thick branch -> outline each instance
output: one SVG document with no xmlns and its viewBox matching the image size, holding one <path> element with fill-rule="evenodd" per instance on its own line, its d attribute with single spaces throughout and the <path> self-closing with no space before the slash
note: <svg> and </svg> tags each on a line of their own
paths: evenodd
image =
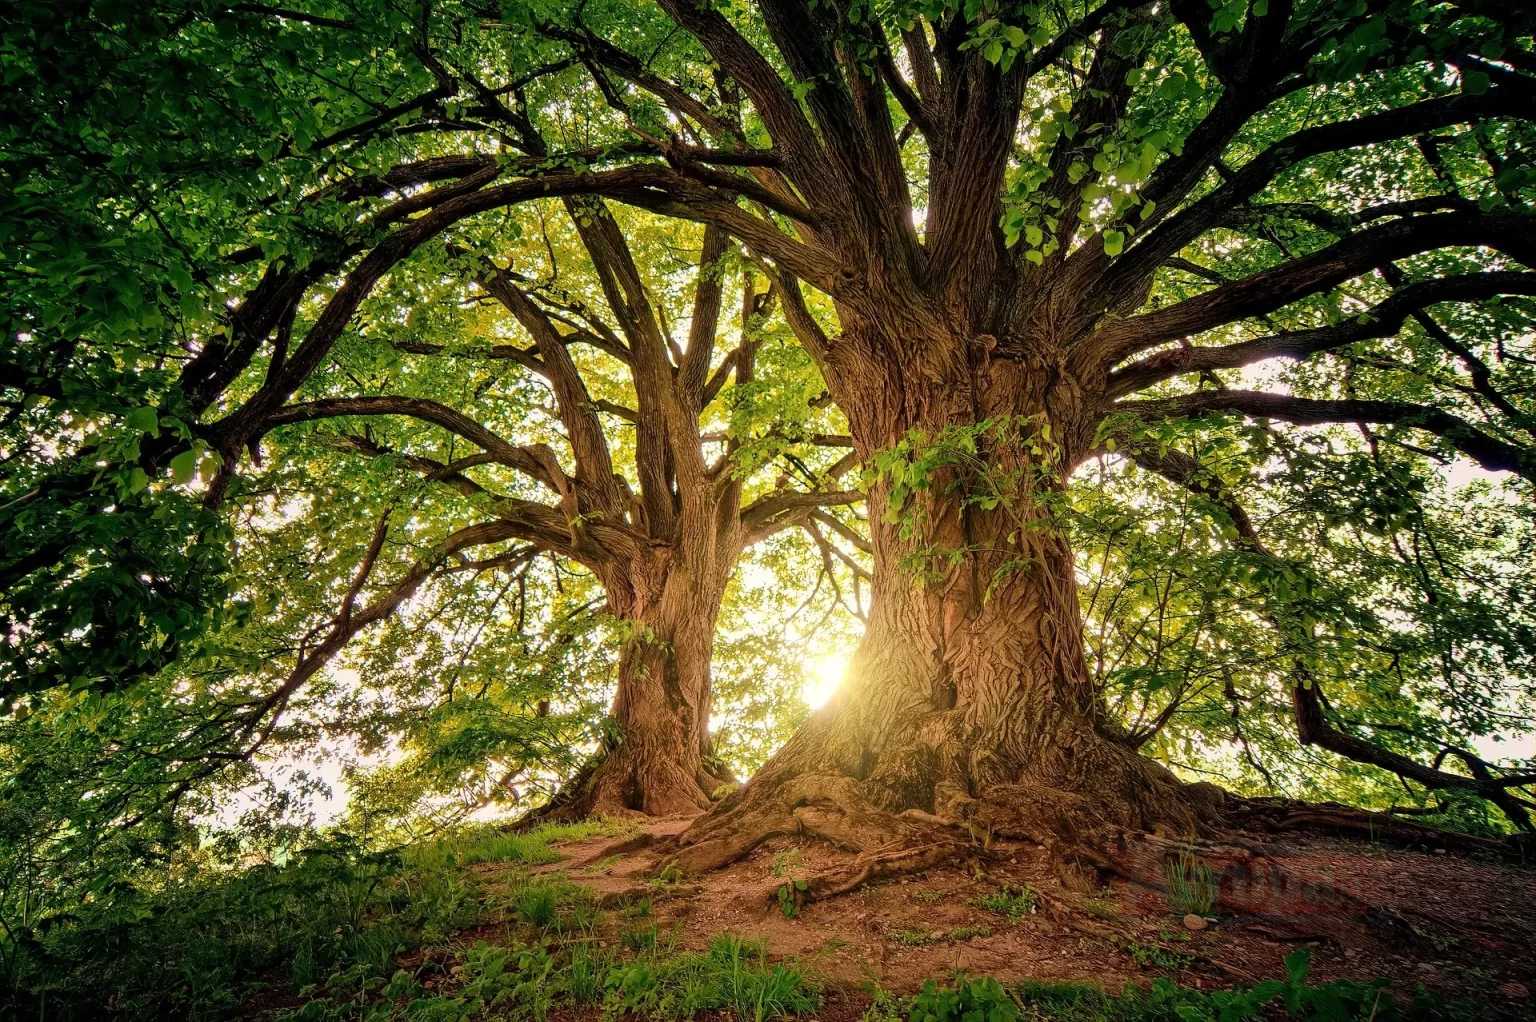
<svg viewBox="0 0 1536 1022">
<path fill-rule="evenodd" d="M 1148 419 L 1198 416 L 1213 412 L 1232 412 L 1259 418 L 1275 418 L 1305 426 L 1344 422 L 1387 424 L 1424 430 L 1440 437 L 1490 471 L 1510 471 L 1536 482 L 1536 453 L 1491 436 L 1461 418 L 1437 408 L 1401 402 L 1350 399 L 1322 400 L 1251 391 L 1205 391 L 1162 400 L 1120 402 L 1110 407 Z"/>
<path fill-rule="evenodd" d="M 615 517 L 623 513 L 623 501 L 613 482 L 613 464 L 606 437 L 586 385 L 569 354 L 564 339 L 548 316 L 514 283 L 507 271 L 497 269 L 478 279 L 479 286 L 503 304 L 533 338 L 540 356 L 542 372 L 555 394 L 558 414 L 569 438 L 576 465 L 577 476 L 586 484 L 599 509 Z"/>
<path fill-rule="evenodd" d="M 1445 126 L 1499 116 L 1529 116 L 1524 100 L 1511 89 L 1495 88 L 1480 96 L 1460 94 L 1428 100 L 1348 121 L 1333 123 L 1299 131 L 1267 148 L 1214 191 L 1172 216 L 1152 233 L 1142 238 L 1117 262 L 1108 281 L 1107 304 L 1113 309 L 1120 295 L 1139 292 L 1142 280 L 1150 276 L 1163 261 L 1218 224 L 1227 212 L 1258 193 L 1284 170 L 1320 154 L 1408 137 Z"/>
<path fill-rule="evenodd" d="M 1106 396 L 1117 397 L 1179 375 L 1210 370 L 1234 368 L 1273 358 L 1302 359 L 1360 341 L 1395 335 L 1406 320 L 1421 310 L 1436 303 L 1477 301 L 1504 294 L 1536 295 L 1536 273 L 1488 272 L 1425 281 L 1408 285 L 1368 311 L 1337 325 L 1306 330 L 1287 332 L 1229 345 L 1183 347 L 1160 351 L 1108 375 Z"/>
<path fill-rule="evenodd" d="M 463 413 L 433 400 L 395 396 L 360 397 L 325 399 L 283 407 L 272 412 L 263 421 L 263 431 L 283 425 L 326 418 L 353 416 L 399 415 L 429 422 L 476 444 L 502 464 L 516 469 L 557 492 L 563 489 L 551 471 L 552 458 L 542 451 L 509 443 Z M 560 471 L 555 463 L 553 471 Z"/>
<path fill-rule="evenodd" d="M 1123 320 L 1112 319 L 1086 340 L 1085 358 L 1109 366 L 1139 351 L 1176 338 L 1193 335 L 1241 319 L 1270 313 L 1311 294 L 1320 293 L 1372 269 L 1420 252 L 1451 246 L 1485 246 L 1498 249 L 1531 266 L 1536 266 L 1536 217 L 1518 213 L 1482 213 L 1461 212 L 1432 214 L 1393 221 L 1355 233 L 1309 256 L 1298 258 L 1153 312 Z"/>
<path fill-rule="evenodd" d="M 856 490 L 839 491 L 779 491 L 761 498 L 744 508 L 740 514 L 744 535 L 742 543 L 743 548 L 761 541 L 789 526 L 802 524 L 818 508 L 856 503 L 864 499 L 864 493 Z"/>
</svg>

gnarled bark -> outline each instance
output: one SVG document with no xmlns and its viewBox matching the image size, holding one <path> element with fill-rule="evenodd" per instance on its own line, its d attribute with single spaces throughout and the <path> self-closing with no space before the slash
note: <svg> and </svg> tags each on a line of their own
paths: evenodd
<svg viewBox="0 0 1536 1022">
<path fill-rule="evenodd" d="M 1085 845 L 1092 833 L 1119 828 L 1193 834 L 1222 796 L 1212 785 L 1183 786 L 1166 769 L 1107 737 L 1082 650 L 1082 628 L 1072 551 L 1048 512 L 1066 473 L 1090 442 L 1092 416 L 1070 384 L 1052 384 L 1040 370 L 987 359 L 990 339 L 929 334 L 933 362 L 887 373 L 884 387 L 869 387 L 875 364 L 862 367 L 863 390 L 840 394 L 859 452 L 866 457 L 908 439 L 911 465 L 931 467 L 926 484 L 897 505 L 889 472 L 871 488 L 869 503 L 875 569 L 870 623 L 842 688 L 741 791 L 684 834 L 677 860 L 688 869 L 708 869 L 730 861 L 776 833 L 810 834 L 859 853 L 1003 836 Z M 873 348 L 879 340 L 846 333 L 837 344 Z"/>
<path fill-rule="evenodd" d="M 610 604 L 629 629 L 620 657 L 616 694 L 611 713 L 619 740 L 600 752 L 590 767 L 572 780 L 548 814 L 567 819 L 638 812 L 653 816 L 692 814 L 708 808 L 712 794 L 734 781 L 729 772 L 713 765 L 708 725 L 710 712 L 710 662 L 713 634 L 730 565 L 701 572 L 669 564 L 671 557 L 652 566 L 665 574 L 654 592 L 644 572 L 629 585 L 610 584 Z"/>
</svg>

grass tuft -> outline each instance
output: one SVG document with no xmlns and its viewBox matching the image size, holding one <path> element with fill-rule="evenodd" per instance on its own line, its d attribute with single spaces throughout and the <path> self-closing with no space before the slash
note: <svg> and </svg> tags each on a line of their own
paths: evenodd
<svg viewBox="0 0 1536 1022">
<path fill-rule="evenodd" d="M 1219 889 L 1212 868 L 1188 850 L 1183 850 L 1166 862 L 1165 874 L 1169 892 L 1169 903 L 1181 913 L 1205 916 L 1211 912 L 1219 898 Z"/>
<path fill-rule="evenodd" d="M 1006 916 L 1010 921 L 1016 922 L 1025 915 L 1031 914 L 1036 910 L 1038 902 L 1037 894 L 1027 885 L 1014 889 L 1004 887 L 990 894 L 972 899 L 970 903 L 985 910 Z"/>
</svg>

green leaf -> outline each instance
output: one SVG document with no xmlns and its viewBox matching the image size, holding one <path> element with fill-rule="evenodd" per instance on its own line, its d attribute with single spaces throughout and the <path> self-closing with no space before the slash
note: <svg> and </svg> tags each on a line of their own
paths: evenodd
<svg viewBox="0 0 1536 1022">
<path fill-rule="evenodd" d="M 1117 230 L 1109 230 L 1104 233 L 1103 241 L 1105 253 L 1111 257 L 1118 256 L 1123 250 L 1125 239 L 1124 233 Z"/>
<path fill-rule="evenodd" d="M 195 450 L 188 450 L 177 455 L 170 461 L 170 469 L 173 482 L 177 485 L 182 485 L 190 481 L 196 473 L 199 460 L 199 453 Z"/>
<path fill-rule="evenodd" d="M 130 410 L 125 417 L 125 423 L 128 427 L 151 435 L 155 437 L 159 437 L 159 423 L 157 410 L 152 407 L 141 407 Z"/>
</svg>

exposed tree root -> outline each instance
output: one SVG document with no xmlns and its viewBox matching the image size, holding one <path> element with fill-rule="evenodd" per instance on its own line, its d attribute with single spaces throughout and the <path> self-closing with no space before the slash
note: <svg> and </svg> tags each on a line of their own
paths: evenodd
<svg viewBox="0 0 1536 1022">
<path fill-rule="evenodd" d="M 804 837 L 823 840 L 840 849 L 858 854 L 910 849 L 931 845 L 953 845 L 946 826 L 885 811 L 870 803 L 853 778 L 804 774 L 781 783 L 766 798 L 756 797 L 751 785 L 725 800 L 718 808 L 681 837 L 679 850 L 666 860 L 692 873 L 706 872 L 730 864 L 773 837 Z"/>
<path fill-rule="evenodd" d="M 1448 831 L 1388 815 L 1333 803 L 1310 803 L 1274 798 L 1233 799 L 1223 814 L 1229 825 L 1246 831 L 1276 833 L 1308 830 L 1322 833 L 1437 847 L 1468 853 L 1481 852 L 1520 856 L 1529 850 L 1528 843 L 1518 840 L 1503 840 Z"/>
<path fill-rule="evenodd" d="M 740 785 L 728 769 L 720 766 L 718 774 L 701 765 L 690 778 L 681 768 L 669 768 L 664 764 L 634 762 L 623 745 L 601 749 L 588 759 L 548 802 L 524 815 L 516 826 L 524 830 L 543 823 L 562 823 L 596 818 L 623 819 L 700 814 L 710 807 L 712 794 L 725 787 Z"/>
<path fill-rule="evenodd" d="M 1187 853 L 1212 871 L 1214 910 L 1222 914 L 1296 920 L 1345 936 L 1372 907 L 1341 886 L 1337 877 L 1316 870 L 1282 836 L 1310 829 L 1332 835 L 1361 836 L 1466 852 L 1511 852 L 1511 845 L 1491 839 L 1457 834 L 1343 806 L 1232 798 L 1210 785 L 1183 785 L 1155 768 L 1129 786 L 1143 802 L 1133 807 L 1040 783 L 997 785 L 978 798 L 938 786 L 932 812 L 925 809 L 888 810 L 872 801 L 867 784 L 843 775 L 807 774 L 784 779 L 765 792 L 748 785 L 678 837 L 676 848 L 664 861 L 695 873 L 728 865 L 774 837 L 819 840 L 854 854 L 844 863 L 806 879 L 807 889 L 793 894 L 798 903 L 833 898 L 885 877 L 922 871 L 958 857 L 987 857 L 995 840 L 1022 840 L 1047 850 L 1062 877 L 1060 893 L 1037 886 L 1043 909 L 1058 923 L 1097 939 L 1113 939 L 1117 931 L 1089 919 L 1080 897 L 1113 878 L 1169 902 L 1169 870 Z M 1163 815 L 1157 806 L 1180 805 L 1183 811 Z"/>
<path fill-rule="evenodd" d="M 955 849 L 953 843 L 943 842 L 924 846 L 881 854 L 859 856 L 849 863 L 847 872 L 852 875 L 838 881 L 832 874 L 823 874 L 810 882 L 806 900 L 822 900 L 850 892 L 870 881 L 888 876 L 925 870 L 947 860 Z"/>
</svg>

